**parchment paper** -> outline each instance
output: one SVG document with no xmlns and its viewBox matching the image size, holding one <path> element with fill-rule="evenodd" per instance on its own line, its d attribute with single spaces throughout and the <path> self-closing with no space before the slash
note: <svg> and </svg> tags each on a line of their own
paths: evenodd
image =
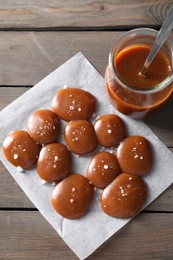
<svg viewBox="0 0 173 260">
<path fill-rule="evenodd" d="M 9 132 L 16 129 L 25 129 L 26 121 L 30 113 L 37 109 L 46 108 L 50 108 L 51 101 L 56 91 L 66 85 L 82 88 L 92 93 L 97 99 L 97 108 L 96 115 L 99 116 L 108 113 L 116 113 L 120 115 L 126 123 L 127 129 L 129 135 L 142 135 L 148 138 L 153 147 L 155 160 L 153 169 L 151 174 L 144 178 L 147 183 L 149 188 L 149 197 L 145 205 L 145 207 L 160 195 L 173 181 L 173 155 L 167 148 L 152 132 L 142 121 L 128 118 L 118 113 L 109 103 L 105 89 L 105 83 L 104 78 L 100 75 L 83 55 L 81 52 L 77 54 L 45 78 L 24 94 L 0 112 L 0 147 L 4 139 Z M 29 198 L 47 220 L 55 229 L 63 239 L 79 258 L 83 259 L 87 257 L 109 238 L 125 225 L 130 219 L 127 220 L 112 218 L 103 213 L 99 205 L 99 190 L 96 191 L 95 198 L 89 213 L 80 219 L 74 220 L 64 219 L 55 212 L 50 203 L 50 197 L 53 187 L 49 184 L 43 185 L 37 174 L 35 169 L 25 171 L 24 173 L 19 173 L 15 167 L 8 163 L 3 154 L 1 148 L 0 157 L 2 162 Z M 91 155 L 84 157 L 73 156 L 74 161 L 73 172 L 80 173 L 85 175 Z M 92 121 L 96 119 L 93 116 Z M 63 139 L 60 140 L 64 143 Z"/>
</svg>

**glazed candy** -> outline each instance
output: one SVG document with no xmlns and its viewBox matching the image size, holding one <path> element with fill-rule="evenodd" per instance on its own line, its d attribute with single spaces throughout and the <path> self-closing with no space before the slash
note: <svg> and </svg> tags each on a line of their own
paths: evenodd
<svg viewBox="0 0 173 260">
<path fill-rule="evenodd" d="M 101 204 L 101 206 L 104 212 L 110 216 L 120 218 L 129 218 L 134 216 L 140 211 L 146 200 L 147 196 L 147 187 L 145 183 L 142 179 L 141 177 L 125 173 L 121 173 L 113 182 L 104 189 L 102 193 L 100 198 Z"/>
<path fill-rule="evenodd" d="M 12 164 L 17 167 L 21 167 L 23 169 L 27 169 L 31 167 L 35 164 L 39 154 L 41 148 L 30 136 L 26 131 L 22 130 L 18 130 L 11 132 L 5 139 L 2 146 L 4 154 L 8 161 Z"/>
<path fill-rule="evenodd" d="M 79 218 L 86 214 L 90 207 L 93 200 L 94 193 L 94 189 L 93 185 L 89 183 L 89 180 L 85 177 L 79 174 L 71 174 L 57 185 L 54 189 L 52 193 L 51 200 L 53 207 L 59 214 L 65 218 L 74 219 Z"/>
<path fill-rule="evenodd" d="M 67 89 L 62 89 L 57 92 L 54 97 L 52 101 L 52 110 L 62 119 L 66 121 L 76 120 L 83 119 L 81 120 L 88 119 L 89 119 L 95 111 L 96 107 L 96 101 L 93 95 L 88 92 L 78 88 L 65 88 Z"/>
</svg>

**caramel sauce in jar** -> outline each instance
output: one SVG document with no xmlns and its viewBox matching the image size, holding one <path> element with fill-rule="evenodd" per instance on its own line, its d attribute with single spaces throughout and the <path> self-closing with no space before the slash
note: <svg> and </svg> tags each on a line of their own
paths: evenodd
<svg viewBox="0 0 173 260">
<path fill-rule="evenodd" d="M 144 33 L 142 40 L 138 34 L 135 39 L 126 41 L 128 37 L 132 31 L 137 31 L 137 33 L 141 33 L 142 29 L 133 30 L 123 37 L 118 44 L 114 47 L 109 56 L 109 63 L 107 67 L 105 76 L 108 96 L 112 105 L 122 113 L 136 118 L 145 116 L 148 112 L 156 109 L 163 105 L 172 94 L 173 87 L 172 56 L 172 52 L 169 46 L 164 46 L 157 54 L 147 71 L 145 76 L 141 75 L 141 71 L 145 61 L 151 49 L 156 31 L 149 29 L 143 29 Z M 152 33 L 148 37 L 148 31 Z"/>
</svg>

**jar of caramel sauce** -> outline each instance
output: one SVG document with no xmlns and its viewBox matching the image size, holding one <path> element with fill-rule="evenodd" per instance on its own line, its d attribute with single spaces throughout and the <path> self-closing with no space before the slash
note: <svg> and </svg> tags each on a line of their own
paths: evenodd
<svg viewBox="0 0 173 260">
<path fill-rule="evenodd" d="M 140 73 L 158 32 L 156 30 L 145 28 L 140 29 L 134 29 L 124 34 L 116 43 L 109 55 L 109 60 L 105 75 L 108 96 L 112 105 L 120 112 L 134 118 L 142 118 L 149 112 L 163 105 L 171 95 L 173 91 L 173 51 L 169 42 L 167 40 L 159 51 L 144 76 Z"/>
</svg>

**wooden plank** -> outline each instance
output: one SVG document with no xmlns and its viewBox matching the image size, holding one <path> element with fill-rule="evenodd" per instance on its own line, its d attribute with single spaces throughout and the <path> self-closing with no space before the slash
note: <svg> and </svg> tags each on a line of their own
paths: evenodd
<svg viewBox="0 0 173 260">
<path fill-rule="evenodd" d="M 1 59 L 0 68 L 0 86 L 6 85 L 7 86 L 11 85 L 16 86 L 31 86 L 35 84 L 78 52 L 81 51 L 86 57 L 100 73 L 104 78 L 105 71 L 108 61 L 108 56 L 112 47 L 117 40 L 124 32 L 76 32 L 48 32 L 0 32 L 1 43 L 0 46 L 0 55 Z M 173 34 L 172 32 L 170 39 L 173 39 Z"/>
<path fill-rule="evenodd" d="M 0 180 L 1 178 L 0 187 L 0 208 L 35 208 L 31 201 L 29 199 L 22 190 L 17 183 L 10 174 L 4 166 L 0 160 Z"/>
<path fill-rule="evenodd" d="M 92 27 L 96 28 L 101 27 L 113 27 L 115 28 L 120 27 L 152 25 L 152 26 L 159 25 L 163 20 L 172 5 L 172 1 L 153 0 L 153 1 L 148 0 L 120 1 L 119 0 L 113 1 L 109 1 L 101 0 L 97 1 L 91 0 L 73 2 L 69 0 L 64 2 L 63 0 L 58 1 L 54 0 L 46 1 L 47 0 L 40 1 L 30 0 L 29 2 L 23 0 L 15 1 L 11 0 L 5 2 L 2 0 L 0 2 L 0 18 L 1 28 L 62 28 L 66 27 L 70 28 L 81 27 L 85 28 Z"/>
<path fill-rule="evenodd" d="M 0 54 L 1 58 L 0 69 L 0 85 L 30 86 L 35 84 L 78 52 L 81 51 L 104 77 L 106 65 L 107 66 L 109 52 L 113 44 L 122 33 L 123 32 L 0 32 L 1 43 L 0 46 Z"/>
<path fill-rule="evenodd" d="M 23 94 L 28 90 L 29 90 L 29 87 L 0 87 L 0 111 L 7 106 L 16 99 Z"/>
<path fill-rule="evenodd" d="M 1 161 L 0 164 L 0 174 L 1 178 L 0 189 L 0 208 L 35 208 L 35 207 L 15 181 L 5 168 L 2 163 Z M 166 212 L 173 212 L 173 202 L 172 204 L 173 198 L 173 185 L 172 185 L 165 191 L 164 191 L 162 195 L 161 195 L 152 203 L 144 210 L 146 211 L 150 211 L 155 212 L 159 211 Z"/>
<path fill-rule="evenodd" d="M 0 241 L 0 257 L 5 260 L 8 259 L 50 259 L 75 260 L 77 258 L 71 250 L 67 246 L 53 229 L 40 214 L 39 212 L 22 212 L 0 211 L 0 228 L 1 232 Z M 117 259 L 141 259 L 139 260 L 148 259 L 146 260 L 155 259 L 172 259 L 173 253 L 173 249 L 172 245 L 173 239 L 173 214 L 152 214 L 144 213 L 139 215 L 128 224 L 119 232 L 108 241 L 90 257 L 88 258 L 89 260 L 100 259 L 110 259 L 108 260 Z"/>
</svg>

